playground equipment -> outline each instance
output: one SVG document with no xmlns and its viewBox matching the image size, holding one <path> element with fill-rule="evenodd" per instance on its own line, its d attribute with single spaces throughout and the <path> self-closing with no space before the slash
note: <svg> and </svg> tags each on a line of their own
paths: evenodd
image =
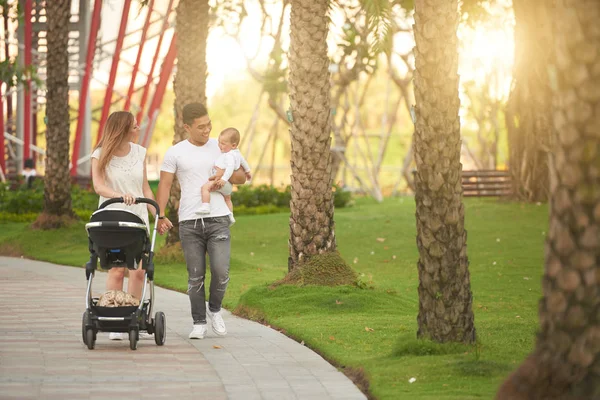
<svg viewBox="0 0 600 400">
<path fill-rule="evenodd" d="M 88 177 L 90 173 L 90 155 L 93 147 L 101 137 L 101 133 L 113 105 L 120 104 L 119 109 L 130 110 L 142 128 L 138 143 L 147 147 L 152 136 L 154 125 L 176 58 L 176 37 L 172 28 L 175 0 L 151 0 L 143 7 L 136 1 L 109 2 L 101 0 L 72 0 L 69 29 L 69 89 L 71 98 L 78 99 L 70 114 L 75 131 L 71 141 L 71 176 L 76 177 Z M 43 134 L 37 122 L 45 104 L 44 87 L 38 87 L 32 78 L 16 87 L 9 88 L 5 82 L 0 82 L 0 177 L 20 173 L 25 159 L 33 158 L 35 163 L 43 162 L 45 151 L 36 143 L 38 135 Z M 24 69 L 33 68 L 41 82 L 45 82 L 46 64 L 46 18 L 44 6 L 45 0 L 14 0 L 5 2 L 2 13 L 0 56 L 2 60 L 16 59 Z M 114 39 L 104 40 L 102 32 L 102 17 L 116 12 L 113 8 L 122 6 L 118 33 Z M 116 84 L 118 74 L 132 76 L 127 92 L 119 91 Z M 102 107 L 92 107 L 91 90 L 104 92 Z M 97 73 L 101 66 L 110 61 L 110 69 L 107 81 Z M 17 2 L 22 14 L 17 16 Z M 132 7 L 139 8 L 137 15 Z"/>
</svg>

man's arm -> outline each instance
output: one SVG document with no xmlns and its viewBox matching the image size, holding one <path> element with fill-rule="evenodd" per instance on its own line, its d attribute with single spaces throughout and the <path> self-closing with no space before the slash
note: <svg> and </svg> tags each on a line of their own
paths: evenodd
<svg viewBox="0 0 600 400">
<path fill-rule="evenodd" d="M 240 185 L 240 184 L 244 184 L 246 181 L 246 175 L 244 169 L 241 167 L 236 170 L 233 173 L 228 181 L 233 184 Z M 210 177 L 209 178 L 210 181 L 218 181 L 216 175 L 214 175 Z M 216 185 L 216 189 L 218 189 L 222 186 Z"/>
<path fill-rule="evenodd" d="M 166 208 L 169 198 L 170 192 L 174 177 L 175 174 L 164 171 L 160 171 L 160 177 L 156 199 L 158 204 L 160 208 L 161 215 L 164 216 Z"/>
</svg>

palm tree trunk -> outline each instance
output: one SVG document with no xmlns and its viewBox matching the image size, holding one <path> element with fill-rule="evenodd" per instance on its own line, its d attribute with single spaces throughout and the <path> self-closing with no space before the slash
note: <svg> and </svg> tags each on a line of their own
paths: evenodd
<svg viewBox="0 0 600 400">
<path fill-rule="evenodd" d="M 185 105 L 194 102 L 198 102 L 206 105 L 206 80 L 207 72 L 206 49 L 209 26 L 209 7 L 208 0 L 180 0 L 176 10 L 177 56 L 177 71 L 174 78 L 175 108 L 175 123 L 173 145 L 187 138 L 186 132 L 183 126 L 182 111 Z M 166 240 L 168 245 L 179 242 L 178 215 L 180 196 L 180 187 L 176 177 L 170 195 L 170 201 L 166 213 L 168 217 L 173 223 L 173 229 L 169 230 Z"/>
<path fill-rule="evenodd" d="M 290 76 L 289 80 L 291 121 L 291 197 L 290 234 L 288 267 L 290 271 L 300 263 L 317 254 L 333 252 L 337 249 L 334 232 L 334 208 L 333 203 L 330 147 L 331 143 L 329 61 L 327 54 L 328 14 L 329 0 L 292 0 L 291 7 Z"/>
<path fill-rule="evenodd" d="M 553 1 L 539 0 L 513 0 L 513 7 L 516 21 L 515 30 L 514 88 L 511 92 L 505 116 L 508 132 L 509 156 L 509 167 L 513 179 L 514 193 L 518 199 L 535 202 L 547 201 L 549 188 L 548 153 L 551 146 L 552 128 L 549 116 L 551 93 L 547 68 L 550 56 L 552 30 L 553 26 L 549 11 Z"/>
<path fill-rule="evenodd" d="M 554 61 L 550 68 L 553 78 L 553 124 L 558 136 L 550 158 L 550 229 L 546 244 L 545 272 L 542 280 L 543 296 L 539 304 L 540 326 L 535 350 L 521 366 L 505 381 L 498 394 L 497 399 L 600 399 L 600 262 L 600 134 L 600 36 L 598 32 L 600 17 L 600 3 L 595 0 L 557 0 L 556 34 L 554 41 Z"/>
<path fill-rule="evenodd" d="M 46 103 L 47 125 L 46 135 L 47 147 L 46 152 L 45 191 L 45 202 L 44 213 L 51 216 L 73 216 L 71 196 L 71 187 L 69 161 L 69 121 L 68 49 L 68 33 L 70 13 L 70 0 L 54 0 L 46 2 L 47 22 L 47 99 Z"/>
<path fill-rule="evenodd" d="M 462 199 L 460 154 L 460 134 L 457 61 L 458 57 L 456 29 L 459 21 L 457 0 L 416 0 L 415 5 L 415 95 L 417 116 L 414 138 L 414 147 L 417 170 L 415 178 L 416 194 L 417 245 L 419 252 L 419 295 L 418 336 L 441 342 L 475 342 L 475 332 L 466 243 L 467 234 L 464 225 L 464 209 Z"/>
</svg>

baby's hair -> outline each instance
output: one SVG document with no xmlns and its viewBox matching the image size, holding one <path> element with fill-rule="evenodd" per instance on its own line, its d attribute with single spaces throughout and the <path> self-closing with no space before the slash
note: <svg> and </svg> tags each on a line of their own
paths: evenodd
<svg viewBox="0 0 600 400">
<path fill-rule="evenodd" d="M 235 145 L 239 144 L 240 140 L 240 134 L 239 132 L 236 128 L 230 127 L 225 129 L 220 133 L 220 136 L 224 138 L 222 139 L 228 140 L 231 144 L 235 144 Z"/>
</svg>

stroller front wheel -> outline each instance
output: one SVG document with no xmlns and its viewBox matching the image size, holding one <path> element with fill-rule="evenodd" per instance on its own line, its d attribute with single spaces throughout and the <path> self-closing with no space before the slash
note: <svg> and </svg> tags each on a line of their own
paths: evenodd
<svg viewBox="0 0 600 400">
<path fill-rule="evenodd" d="M 86 330 L 86 337 L 85 342 L 87 345 L 88 349 L 92 350 L 95 346 L 96 336 L 92 328 L 90 328 Z"/>
<path fill-rule="evenodd" d="M 154 331 L 155 343 L 159 346 L 164 345 L 166 338 L 166 318 L 164 312 L 158 312 L 155 314 L 154 327 Z"/>
<path fill-rule="evenodd" d="M 138 331 L 131 329 L 129 332 L 130 349 L 132 350 L 136 350 L 137 348 L 137 343 L 139 338 Z"/>
<path fill-rule="evenodd" d="M 87 323 L 88 319 L 88 314 L 86 310 L 83 314 L 82 321 L 82 339 L 84 344 L 87 345 L 86 328 Z"/>
</svg>

